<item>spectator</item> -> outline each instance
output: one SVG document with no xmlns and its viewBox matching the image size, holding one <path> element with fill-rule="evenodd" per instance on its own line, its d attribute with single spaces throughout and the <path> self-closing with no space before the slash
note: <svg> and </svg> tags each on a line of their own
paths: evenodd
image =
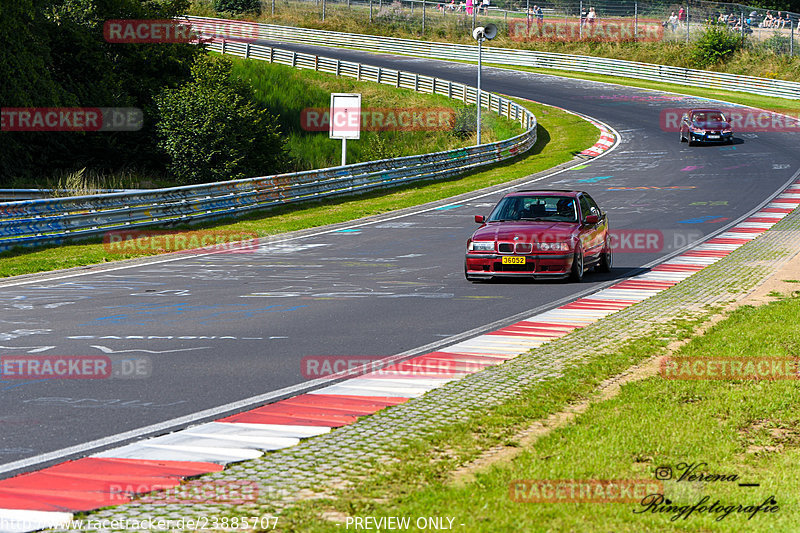
<svg viewBox="0 0 800 533">
<path fill-rule="evenodd" d="M 770 28 L 772 27 L 774 22 L 774 18 L 770 11 L 767 11 L 767 12 L 762 22 L 761 26 L 764 28 Z"/>
<path fill-rule="evenodd" d="M 594 23 L 595 25 L 597 19 L 597 15 L 594 7 L 590 7 L 587 16 L 587 21 L 590 26 L 594 26 Z"/>
<path fill-rule="evenodd" d="M 684 7 L 681 6 L 679 10 L 677 15 L 679 24 L 682 25 L 686 22 L 686 13 Z"/>
<path fill-rule="evenodd" d="M 490 0 L 482 0 L 483 11 L 484 15 L 487 15 L 489 6 L 490 6 Z"/>
<path fill-rule="evenodd" d="M 468 15 L 472 15 L 473 13 L 473 0 L 466 0 L 466 14 Z"/>
<path fill-rule="evenodd" d="M 786 18 L 784 18 L 781 11 L 779 11 L 776 16 L 774 20 L 774 27 L 777 28 L 783 29 L 788 21 L 788 17 Z M 788 16 L 788 12 L 787 15 Z"/>
<path fill-rule="evenodd" d="M 678 18 L 675 12 L 673 11 L 672 11 L 670 16 L 668 19 L 668 24 L 671 31 L 676 31 L 678 23 Z"/>
<path fill-rule="evenodd" d="M 588 14 L 587 7 L 583 6 L 580 13 L 580 26 L 583 27 L 586 22 L 586 19 Z"/>
</svg>

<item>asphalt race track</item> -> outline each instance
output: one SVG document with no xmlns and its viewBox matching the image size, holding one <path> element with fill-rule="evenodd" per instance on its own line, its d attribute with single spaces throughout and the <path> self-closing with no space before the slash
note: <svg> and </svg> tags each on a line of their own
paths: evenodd
<svg viewBox="0 0 800 533">
<path fill-rule="evenodd" d="M 134 377 L 84 380 L 0 380 L 0 478 L 42 465 L 39 456 L 307 382 L 301 366 L 304 356 L 383 356 L 420 351 L 422 346 L 455 342 L 447 338 L 564 299 L 626 275 L 704 235 L 715 232 L 757 207 L 800 169 L 799 134 L 779 133 L 738 134 L 735 145 L 688 147 L 678 142 L 678 134 L 660 130 L 659 115 L 663 108 L 707 106 L 708 101 L 629 88 L 495 69 L 484 69 L 483 89 L 528 98 L 589 115 L 610 125 L 623 136 L 619 148 L 581 168 L 543 179 L 528 187 L 587 190 L 610 215 L 611 228 L 649 235 L 662 233 L 658 247 L 615 254 L 615 270 L 609 275 L 588 274 L 582 284 L 550 282 L 466 283 L 463 274 L 464 243 L 476 226 L 472 215 L 487 214 L 502 193 L 477 193 L 453 204 L 388 215 L 367 224 L 310 231 L 292 240 L 265 243 L 248 253 L 223 253 L 173 258 L 118 269 L 43 276 L 33 281 L 0 283 L 0 355 L 106 355 L 117 360 L 115 368 Z M 280 46 L 473 83 L 475 66 L 286 44 Z"/>
</svg>

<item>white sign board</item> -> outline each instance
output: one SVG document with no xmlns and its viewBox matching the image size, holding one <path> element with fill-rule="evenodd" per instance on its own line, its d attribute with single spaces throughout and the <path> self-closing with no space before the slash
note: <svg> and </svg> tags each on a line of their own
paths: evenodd
<svg viewBox="0 0 800 533">
<path fill-rule="evenodd" d="M 360 139 L 361 113 L 361 94 L 339 93 L 331 93 L 329 129 L 329 137 L 333 139 Z"/>
</svg>

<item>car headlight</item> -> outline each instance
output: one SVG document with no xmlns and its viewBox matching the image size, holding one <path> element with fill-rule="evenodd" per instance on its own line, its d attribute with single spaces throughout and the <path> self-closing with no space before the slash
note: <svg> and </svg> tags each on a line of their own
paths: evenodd
<svg viewBox="0 0 800 533">
<path fill-rule="evenodd" d="M 490 252 L 495 250 L 495 241 L 471 241 L 468 246 L 468 251 L 475 251 Z"/>
<path fill-rule="evenodd" d="M 705 130 L 701 128 L 696 127 L 692 127 L 691 129 L 690 127 L 691 132 L 699 134 L 705 134 Z"/>
<path fill-rule="evenodd" d="M 557 242 L 555 243 L 535 243 L 536 249 L 540 251 L 559 251 L 563 252 L 565 251 L 569 251 L 569 247 L 568 243 L 564 242 Z"/>
<path fill-rule="evenodd" d="M 732 133 L 732 128 L 726 128 L 722 130 L 722 132 L 727 134 Z"/>
</svg>

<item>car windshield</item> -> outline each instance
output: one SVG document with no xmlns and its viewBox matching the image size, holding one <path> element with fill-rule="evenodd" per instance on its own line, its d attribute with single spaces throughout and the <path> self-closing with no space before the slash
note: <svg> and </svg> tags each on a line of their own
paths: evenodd
<svg viewBox="0 0 800 533">
<path fill-rule="evenodd" d="M 528 220 L 534 221 L 577 222 L 576 198 L 561 196 L 542 196 L 532 195 L 530 196 L 510 196 L 502 199 L 490 216 L 488 222 L 505 221 Z"/>
<path fill-rule="evenodd" d="M 726 118 L 722 113 L 716 112 L 710 112 L 708 113 L 698 113 L 693 115 L 693 120 L 698 123 L 706 123 L 723 122 L 727 122 Z"/>
</svg>

